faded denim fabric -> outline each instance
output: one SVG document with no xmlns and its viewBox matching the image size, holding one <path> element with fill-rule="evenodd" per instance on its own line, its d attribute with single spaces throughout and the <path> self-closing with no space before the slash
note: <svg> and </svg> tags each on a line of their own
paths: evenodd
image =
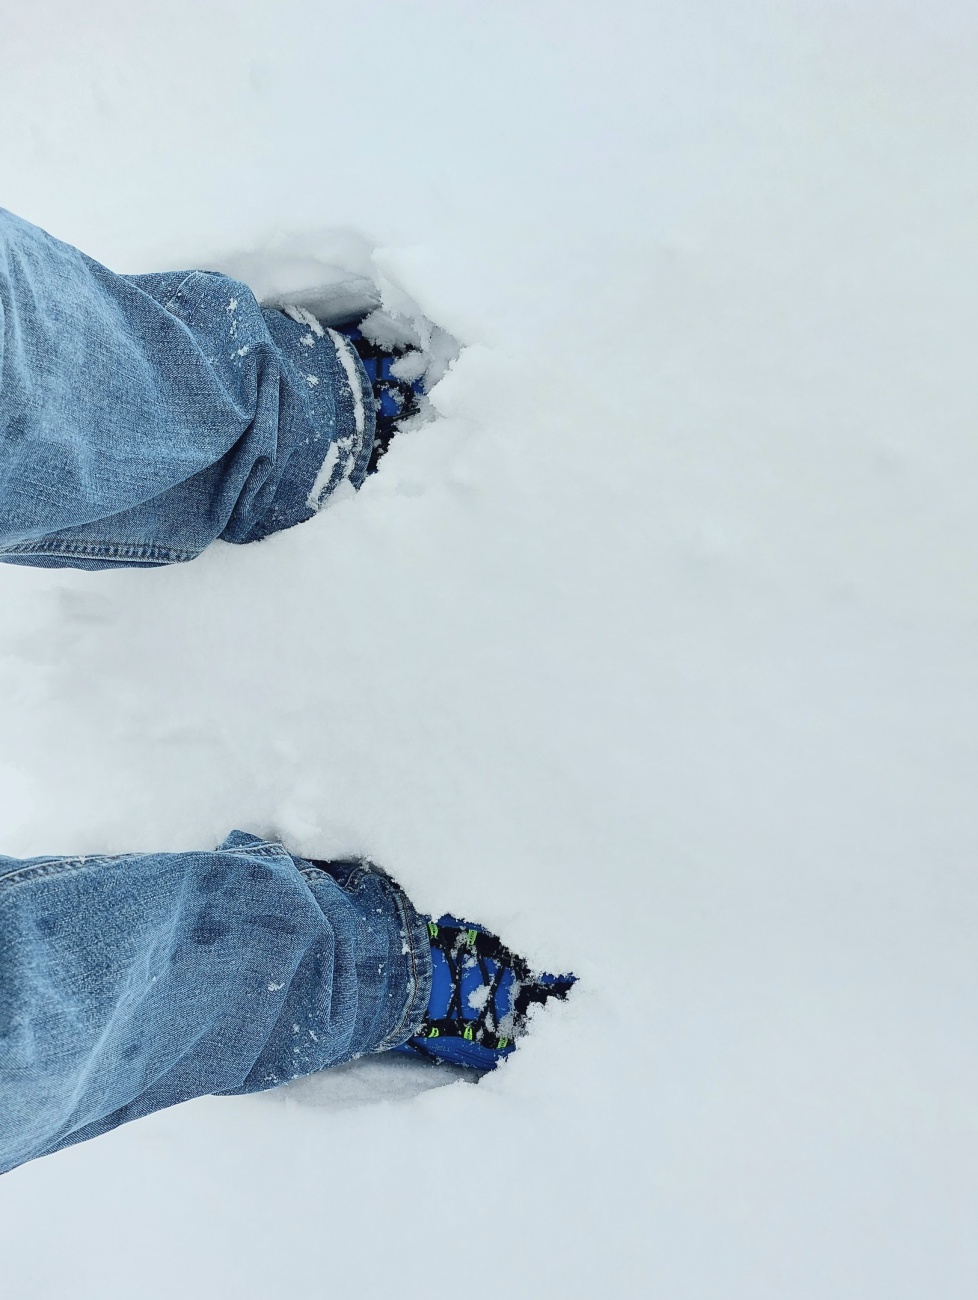
<svg viewBox="0 0 978 1300">
<path fill-rule="evenodd" d="M 370 1052 L 392 1049 L 416 1031 L 428 1004 L 432 964 L 426 923 L 388 876 L 361 863 L 318 864 L 291 857 L 281 845 L 235 831 L 218 851 L 21 860 L 0 857 L 0 1172 L 173 1104 L 205 1094 L 256 1092 Z"/>
<path fill-rule="evenodd" d="M 193 559 L 215 538 L 241 544 L 312 518 L 344 480 L 358 487 L 365 476 L 374 438 L 374 400 L 361 362 L 347 339 L 307 315 L 262 309 L 246 285 L 205 270 L 120 277 L 78 251 L 0 208 L 0 560 L 53 567 L 102 568 L 157 565 Z"/>
<path fill-rule="evenodd" d="M 183 1100 L 210 1093 L 252 1092 L 403 1042 L 415 1032 L 427 1008 L 432 965 L 425 922 L 390 878 L 362 863 L 318 864 L 290 856 L 282 846 L 236 832 L 216 851 L 0 861 L 0 1172 Z M 0 209 L 0 559 L 18 563 L 89 568 L 149 566 L 191 559 L 215 538 L 247 543 L 312 517 L 344 480 L 358 487 L 366 472 L 374 435 L 374 402 L 365 373 L 348 340 L 307 316 L 263 310 L 245 285 L 204 271 L 122 277 Z"/>
</svg>

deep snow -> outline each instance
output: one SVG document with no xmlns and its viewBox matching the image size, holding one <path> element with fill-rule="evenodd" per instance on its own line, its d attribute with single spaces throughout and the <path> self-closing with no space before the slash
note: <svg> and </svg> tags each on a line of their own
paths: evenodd
<svg viewBox="0 0 978 1300">
<path fill-rule="evenodd" d="M 978 1183 L 975 561 L 974 208 L 975 14 L 958 0 L 591 2 L 416 0 L 47 4 L 4 14 L 0 54 L 0 202 L 123 271 L 226 265 L 271 297 L 310 287 L 330 264 L 409 296 L 467 346 L 433 397 L 441 418 L 395 444 L 378 477 L 307 526 L 253 548 L 216 547 L 187 568 L 103 576 L 0 569 L 0 841 L 7 853 L 211 846 L 234 824 L 318 855 L 364 851 L 389 866 L 422 907 L 484 919 L 540 964 L 575 968 L 583 982 L 569 1003 L 546 1014 L 509 1066 L 478 1084 L 379 1060 L 254 1099 L 201 1099 L 0 1179 L 0 1266 L 5 1296 L 97 1300 L 340 1295 L 566 1298 L 610 1295 L 729 1300 L 975 1295 Z"/>
</svg>

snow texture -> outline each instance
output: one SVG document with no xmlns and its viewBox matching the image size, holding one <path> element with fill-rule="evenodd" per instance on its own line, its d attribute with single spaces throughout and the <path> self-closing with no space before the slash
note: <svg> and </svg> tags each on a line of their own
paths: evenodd
<svg viewBox="0 0 978 1300">
<path fill-rule="evenodd" d="M 452 1295 L 567 1300 L 603 1295 L 684 1300 L 970 1300 L 978 1287 L 978 961 L 975 427 L 975 6 L 955 0 L 564 1 L 168 0 L 166 4 L 45 0 L 5 12 L 0 56 L 2 203 L 120 270 L 226 267 L 270 299 L 313 308 L 324 289 L 399 314 L 411 302 L 466 346 L 432 396 L 438 418 L 395 442 L 378 475 L 303 527 L 250 548 L 215 547 L 188 567 L 117 575 L 0 570 L 0 830 L 8 853 L 208 846 L 238 825 L 316 855 L 371 853 L 427 908 L 481 919 L 538 965 L 575 969 L 582 983 L 566 1006 L 548 1009 L 511 1062 L 478 1085 L 404 1061 L 374 1061 L 258 1098 L 198 1100 L 0 1179 L 0 1252 L 5 1296 L 89 1300 Z"/>
</svg>

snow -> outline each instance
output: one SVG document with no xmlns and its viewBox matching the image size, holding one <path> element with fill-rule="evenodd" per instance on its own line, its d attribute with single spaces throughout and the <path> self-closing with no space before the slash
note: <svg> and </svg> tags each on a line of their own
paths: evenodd
<svg viewBox="0 0 978 1300">
<path fill-rule="evenodd" d="M 101 1300 L 287 1295 L 526 1297 L 971 1298 L 978 1280 L 976 871 L 975 469 L 974 7 L 909 0 L 687 0 L 687 4 L 448 0 L 254 3 L 43 0 L 5 15 L 0 60 L 2 203 L 122 271 L 224 266 L 271 300 L 310 303 L 318 286 L 379 287 L 388 312 L 413 302 L 466 347 L 431 397 L 439 419 L 396 441 L 378 476 L 301 528 L 251 548 L 216 547 L 189 567 L 108 575 L 0 569 L 0 844 L 12 854 L 211 846 L 236 825 L 316 855 L 369 852 L 426 908 L 484 920 L 538 965 L 574 969 L 582 981 L 569 1003 L 540 1015 L 512 1062 L 479 1084 L 406 1061 L 367 1061 L 257 1098 L 197 1100 L 0 1179 L 0 1245 L 5 1295 Z"/>
<path fill-rule="evenodd" d="M 366 426 L 366 417 L 359 378 L 351 346 L 345 337 L 333 329 L 329 332 L 347 379 L 354 405 L 355 430 L 362 441 Z"/>
</svg>

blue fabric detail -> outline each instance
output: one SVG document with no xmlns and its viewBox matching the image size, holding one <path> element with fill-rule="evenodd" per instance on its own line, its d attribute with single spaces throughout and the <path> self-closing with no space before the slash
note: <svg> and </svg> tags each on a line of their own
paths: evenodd
<svg viewBox="0 0 978 1300">
<path fill-rule="evenodd" d="M 312 517 L 344 480 L 358 487 L 366 474 L 376 427 L 372 391 L 355 350 L 344 335 L 260 306 L 246 285 L 204 270 L 121 277 L 10 213 L 0 209 L 0 560 L 54 567 L 152 566 L 190 560 L 217 537 L 235 543 L 254 541 Z"/>
<path fill-rule="evenodd" d="M 368 1053 L 394 1048 L 418 1029 L 430 996 L 430 958 L 426 922 L 388 877 L 367 868 L 352 870 L 342 885 L 312 863 L 290 856 L 282 846 L 236 831 L 217 851 L 0 860 L 0 1172 L 175 1103 L 209 1093 L 250 1093 Z"/>
</svg>

